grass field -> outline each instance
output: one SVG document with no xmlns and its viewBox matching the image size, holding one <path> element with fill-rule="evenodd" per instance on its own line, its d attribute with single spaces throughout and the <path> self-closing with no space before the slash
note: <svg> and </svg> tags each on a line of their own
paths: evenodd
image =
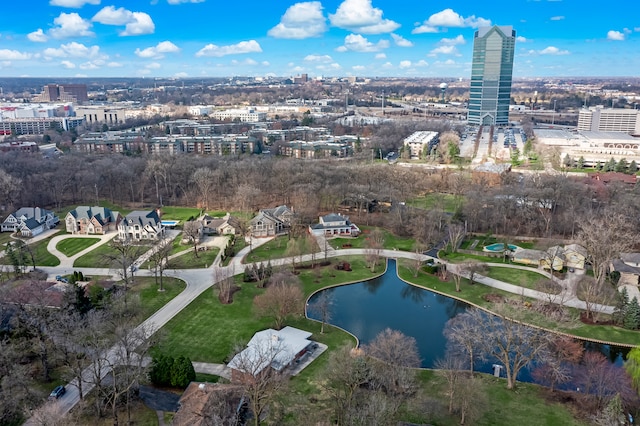
<svg viewBox="0 0 640 426">
<path fill-rule="evenodd" d="M 162 216 L 162 220 L 179 220 L 181 221 L 179 225 L 183 225 L 189 218 L 197 218 L 201 214 L 201 210 L 197 208 L 184 207 L 168 206 L 164 206 L 161 208 Z"/>
<path fill-rule="evenodd" d="M 171 300 L 186 288 L 184 281 L 168 277 L 163 277 L 163 287 L 165 291 L 161 292 L 158 291 L 159 287 L 156 283 L 154 277 L 136 277 L 135 282 L 129 291 L 140 295 L 144 318 L 147 318 Z"/>
<path fill-rule="evenodd" d="M 338 249 L 343 248 L 344 245 L 351 245 L 351 248 L 365 248 L 368 235 L 376 229 L 382 231 L 384 238 L 383 247 L 386 249 L 395 249 L 407 251 L 414 251 L 415 241 L 413 238 L 400 237 L 382 228 L 379 228 L 367 226 L 361 226 L 362 234 L 356 238 L 337 238 L 329 240 L 329 242 L 333 248 Z"/>
<path fill-rule="evenodd" d="M 198 257 L 195 257 L 193 249 L 169 260 L 168 267 L 170 269 L 182 269 L 201 268 L 205 268 L 211 265 L 215 259 L 219 251 L 217 248 L 209 247 L 209 249 L 205 251 L 198 251 Z"/>
<path fill-rule="evenodd" d="M 57 243 L 56 249 L 63 253 L 66 256 L 70 257 L 95 244 L 100 241 L 100 238 L 67 238 Z"/>
<path fill-rule="evenodd" d="M 487 267 L 487 272 L 482 274 L 495 279 L 508 283 L 531 289 L 537 289 L 535 284 L 541 280 L 547 280 L 547 277 L 537 272 L 533 271 L 501 267 Z M 560 293 L 561 289 L 558 285 L 556 294 Z"/>
<path fill-rule="evenodd" d="M 74 262 L 74 267 L 82 267 L 105 268 L 110 266 L 110 262 L 108 256 L 114 255 L 115 251 L 107 244 L 99 246 L 94 250 L 78 258 Z"/>
<path fill-rule="evenodd" d="M 271 259 L 277 259 L 287 257 L 287 250 L 291 241 L 287 235 L 279 236 L 272 240 L 254 249 L 245 257 L 244 262 L 249 263 L 267 261 Z M 320 249 L 313 240 L 313 245 L 308 247 L 304 254 L 321 251 Z"/>
<path fill-rule="evenodd" d="M 407 200 L 406 204 L 413 207 L 430 210 L 437 209 L 450 213 L 454 213 L 458 207 L 464 203 L 464 197 L 450 194 L 440 193 L 430 193 L 423 196 Z"/>
<path fill-rule="evenodd" d="M 58 266 L 60 263 L 59 259 L 47 251 L 47 246 L 52 237 L 39 241 L 33 244 L 29 244 L 24 257 L 24 264 L 28 266 L 32 265 L 32 260 L 29 251 L 34 254 L 33 255 L 37 266 Z M 6 256 L 0 257 L 0 264 L 7 265 L 11 264 L 10 259 Z"/>
</svg>

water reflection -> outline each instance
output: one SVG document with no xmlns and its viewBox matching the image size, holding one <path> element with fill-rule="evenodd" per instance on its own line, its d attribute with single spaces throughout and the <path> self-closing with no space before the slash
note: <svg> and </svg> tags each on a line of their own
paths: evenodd
<svg viewBox="0 0 640 426">
<path fill-rule="evenodd" d="M 436 359 L 444 357 L 446 346 L 446 340 L 443 334 L 444 326 L 448 320 L 470 308 L 468 304 L 432 292 L 421 288 L 409 285 L 399 279 L 396 273 L 396 260 L 389 259 L 386 273 L 373 280 L 328 289 L 332 294 L 331 323 L 351 332 L 359 338 L 363 345 L 374 339 L 376 335 L 386 328 L 398 330 L 408 336 L 415 337 L 422 362 L 422 367 L 433 368 Z M 621 365 L 623 358 L 628 350 L 622 348 L 586 343 L 585 349 L 601 351 L 614 363 Z M 491 372 L 492 360 L 475 367 L 480 371 Z M 524 370 L 520 380 L 530 380 L 529 372 Z M 311 318 L 320 319 L 320 315 L 313 311 L 308 313 Z M 313 304 L 321 293 L 317 293 L 309 302 Z"/>
</svg>

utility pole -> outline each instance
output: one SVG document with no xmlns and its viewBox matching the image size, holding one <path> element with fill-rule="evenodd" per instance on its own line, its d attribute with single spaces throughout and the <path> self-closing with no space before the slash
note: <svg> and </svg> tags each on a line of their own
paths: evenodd
<svg viewBox="0 0 640 426">
<path fill-rule="evenodd" d="M 382 90 L 382 114 L 384 117 L 385 100 L 385 92 L 386 91 Z"/>
<path fill-rule="evenodd" d="M 97 183 L 95 183 L 94 186 L 96 194 L 96 206 L 100 205 L 99 204 L 98 194 L 98 190 Z"/>
<path fill-rule="evenodd" d="M 552 116 L 552 125 L 556 124 L 555 123 L 555 119 L 556 105 L 556 101 L 558 100 L 554 99 L 553 113 Z"/>
</svg>

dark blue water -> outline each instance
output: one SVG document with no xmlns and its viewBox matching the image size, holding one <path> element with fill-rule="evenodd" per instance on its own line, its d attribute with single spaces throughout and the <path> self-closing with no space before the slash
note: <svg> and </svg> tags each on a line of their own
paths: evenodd
<svg viewBox="0 0 640 426">
<path fill-rule="evenodd" d="M 447 321 L 470 307 L 468 304 L 437 294 L 425 289 L 409 285 L 399 279 L 396 273 L 396 261 L 389 258 L 387 271 L 381 277 L 368 281 L 322 290 L 331 293 L 333 301 L 330 322 L 356 335 L 362 344 L 366 344 L 375 338 L 377 334 L 387 328 L 400 331 L 404 334 L 415 338 L 424 368 L 433 368 L 435 361 L 444 356 L 446 341 L 442 331 Z M 624 349 L 589 343 L 585 344 L 586 350 L 597 350 L 606 354 L 612 363 L 622 364 Z M 476 370 L 491 373 L 492 360 L 475 366 Z M 530 381 L 529 370 L 523 370 L 519 376 L 519 380 Z M 309 318 L 319 319 L 319 315 L 308 311 Z M 320 293 L 316 293 L 309 301 L 311 305 Z"/>
</svg>

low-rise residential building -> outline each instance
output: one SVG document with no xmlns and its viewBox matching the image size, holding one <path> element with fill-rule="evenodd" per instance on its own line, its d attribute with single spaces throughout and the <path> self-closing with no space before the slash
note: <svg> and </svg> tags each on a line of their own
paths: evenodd
<svg viewBox="0 0 640 426">
<path fill-rule="evenodd" d="M 205 214 L 201 219 L 203 226 L 203 232 L 207 235 L 234 235 L 240 233 L 240 222 L 228 213 L 223 218 L 213 217 Z"/>
<path fill-rule="evenodd" d="M 627 285 L 640 286 L 640 253 L 634 252 L 636 253 L 621 253 L 620 258 L 612 261 L 610 267 L 611 271 L 616 271 L 620 274 L 620 278 L 618 282 L 618 286 Z"/>
<path fill-rule="evenodd" d="M 232 384 L 208 383 L 191 382 L 178 401 L 179 407 L 172 421 L 172 426 L 210 426 L 214 424 L 242 424 L 235 421 L 244 415 L 245 405 L 243 386 Z M 215 422 L 215 417 L 220 420 L 220 423 Z"/>
<path fill-rule="evenodd" d="M 1 232 L 20 232 L 23 237 L 32 237 L 56 226 L 59 222 L 58 216 L 52 211 L 46 210 L 39 207 L 24 207 L 12 213 L 5 219 L 0 226 Z"/>
<path fill-rule="evenodd" d="M 250 380 L 262 374 L 267 369 L 272 369 L 277 372 L 281 373 L 310 349 L 313 343 L 309 338 L 313 333 L 287 326 L 280 330 L 268 329 L 256 333 L 249 342 L 246 349 L 238 354 L 229 362 L 228 366 L 231 370 L 232 382 L 242 382 L 248 379 Z"/>
<path fill-rule="evenodd" d="M 214 111 L 210 113 L 210 116 L 216 119 L 221 120 L 227 120 L 232 121 L 237 120 L 243 122 L 257 122 L 266 120 L 267 113 L 263 112 L 259 112 L 253 108 L 246 108 L 242 109 L 230 109 L 219 111 Z"/>
<path fill-rule="evenodd" d="M 282 205 L 272 209 L 262 209 L 251 221 L 251 233 L 253 237 L 265 237 L 274 236 L 285 233 L 289 229 L 294 212 L 285 205 Z"/>
<path fill-rule="evenodd" d="M 341 237 L 348 236 L 357 237 L 360 233 L 360 229 L 354 224 L 350 222 L 349 217 L 338 213 L 333 213 L 319 217 L 319 223 L 309 227 L 309 232 L 315 235 L 330 237 Z"/>
<path fill-rule="evenodd" d="M 37 143 L 32 141 L 12 141 L 10 142 L 0 143 L 0 152 L 18 152 L 35 153 L 39 151 Z"/>
<path fill-rule="evenodd" d="M 105 234 L 111 231 L 116 231 L 122 217 L 119 212 L 113 211 L 107 208 L 96 206 L 92 207 L 88 206 L 80 206 L 68 212 L 65 218 L 66 229 L 68 233 L 77 234 Z"/>
<path fill-rule="evenodd" d="M 134 211 L 128 214 L 117 226 L 120 240 L 129 241 L 157 240 L 163 237 L 165 229 L 161 222 L 159 214 L 155 209 L 150 211 Z"/>
<path fill-rule="evenodd" d="M 430 149 L 438 142 L 438 132 L 430 131 L 417 131 L 404 139 L 403 144 L 405 148 L 409 150 L 410 158 L 413 159 L 417 159 L 422 158 L 425 148 Z"/>
</svg>

